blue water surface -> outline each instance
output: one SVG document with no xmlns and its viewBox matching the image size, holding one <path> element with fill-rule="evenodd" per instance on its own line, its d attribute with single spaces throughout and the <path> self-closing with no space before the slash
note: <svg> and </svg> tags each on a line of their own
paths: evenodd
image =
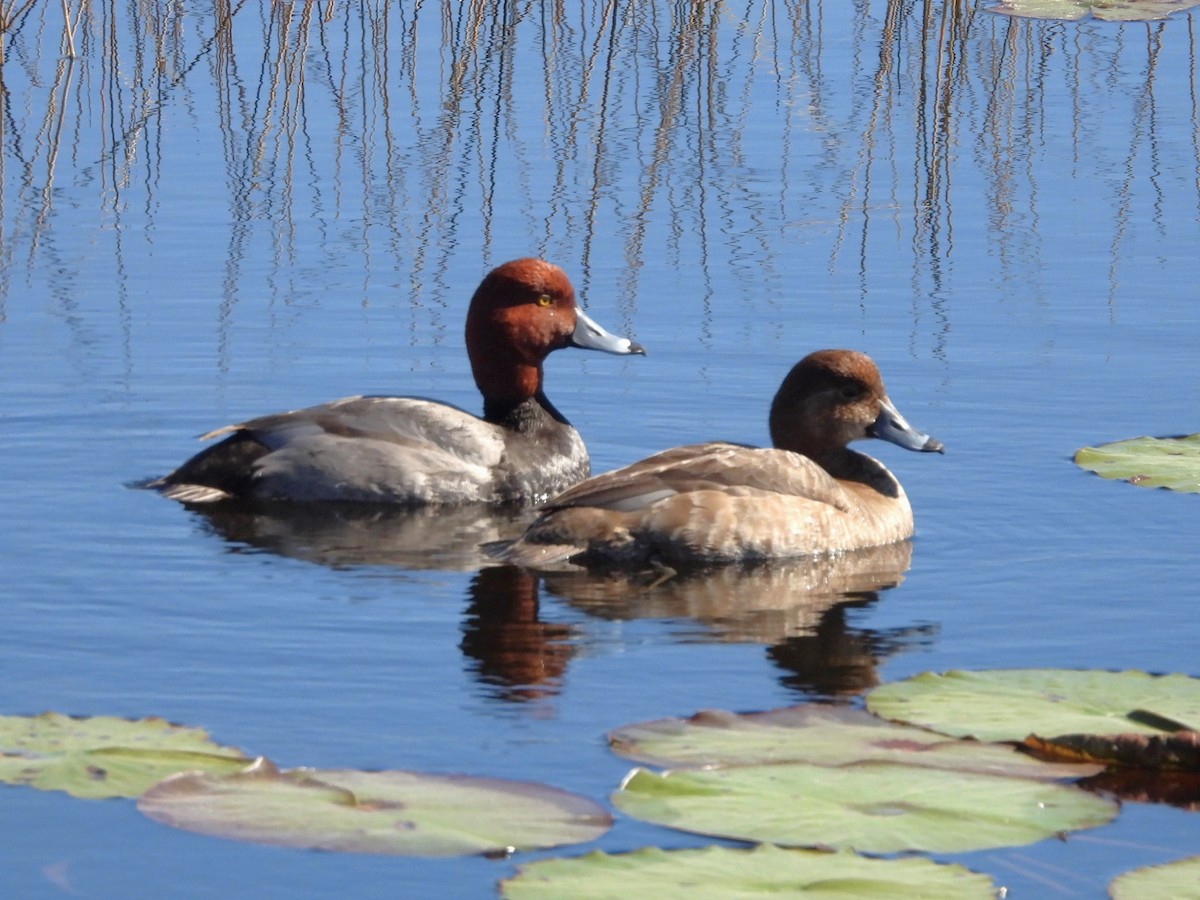
<svg viewBox="0 0 1200 900">
<path fill-rule="evenodd" d="M 1033 665 L 1197 674 L 1196 497 L 1102 481 L 1072 465 L 1075 448 L 1118 438 L 1200 431 L 1196 350 L 1200 336 L 1200 155 L 1195 28 L 1187 15 L 1154 23 L 1058 22 L 1003 17 L 965 4 L 815 3 L 579 5 L 238 4 L 221 15 L 164 4 L 89 3 L 67 59 L 56 5 L 34 5 L 4 35 L 0 218 L 0 556 L 3 560 L 0 714 L 159 715 L 286 766 L 417 769 L 538 780 L 604 801 L 631 765 L 608 752 L 603 735 L 621 724 L 715 708 L 758 711 L 932 670 Z M 766 407 L 787 368 L 813 348 L 854 347 L 872 355 L 903 414 L 947 445 L 944 458 L 874 449 L 903 481 L 917 515 L 911 567 L 900 586 L 834 609 L 792 602 L 753 618 L 647 591 L 495 579 L 462 558 L 417 551 L 395 521 L 330 534 L 326 523 L 216 522 L 130 484 L 167 471 L 197 449 L 191 437 L 227 422 L 358 393 L 411 393 L 479 409 L 460 336 L 467 299 L 489 267 L 521 255 L 544 255 L 568 270 L 590 315 L 648 346 L 645 360 L 564 351 L 547 362 L 547 392 L 585 436 L 597 472 L 674 444 L 716 438 L 767 443 Z M 297 851 L 199 837 L 142 819 L 130 800 L 89 801 L 9 787 L 0 806 L 0 892 L 7 896 L 482 897 L 529 859 L 408 860 Z M 1162 805 L 1127 803 L 1115 823 L 1059 841 L 955 857 L 1021 896 L 1099 896 L 1122 871 L 1200 852 L 1197 816 Z M 710 843 L 619 817 L 601 850 Z"/>
</svg>

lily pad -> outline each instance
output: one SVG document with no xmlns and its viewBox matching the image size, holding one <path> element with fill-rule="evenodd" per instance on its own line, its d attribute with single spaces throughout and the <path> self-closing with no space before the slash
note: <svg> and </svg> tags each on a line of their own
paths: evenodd
<svg viewBox="0 0 1200 900">
<path fill-rule="evenodd" d="M 229 839 L 292 847 L 375 854 L 439 857 L 543 848 L 597 839 L 612 825 L 609 813 L 589 799 L 541 784 L 454 775 L 439 775 L 400 771 L 321 770 L 302 768 L 281 771 L 261 757 L 242 773 L 224 776 L 188 772 L 169 778 L 147 791 L 138 801 L 138 809 L 153 820 L 177 828 Z"/>
<path fill-rule="evenodd" d="M 1094 448 L 1086 447 L 1077 451 L 1074 458 L 1076 464 L 1106 479 L 1121 480 L 1143 487 L 1164 488 L 1181 492 L 1200 493 L 1200 433 L 1187 436 L 1168 438 L 1142 437 L 1105 444 Z M 1200 4 L 1200 0 L 1196 0 L 1192 5 Z"/>
<path fill-rule="evenodd" d="M 836 765 L 872 760 L 982 773 L 1048 779 L 1079 778 L 1100 772 L 1104 766 L 1088 763 L 1047 763 L 1016 751 L 1012 746 L 955 740 L 928 730 L 891 723 L 856 708 L 810 704 L 744 715 L 709 709 L 686 719 L 670 718 L 624 726 L 608 734 L 612 751 L 627 758 L 664 767 L 730 766 L 790 762 Z"/>
<path fill-rule="evenodd" d="M 1016 669 L 928 673 L 878 687 L 867 696 L 867 707 L 876 714 L 957 737 L 974 737 L 980 740 L 1019 742 L 1031 734 L 1047 738 L 1070 734 L 1156 734 L 1193 726 L 1200 721 L 1200 679 L 1179 675 L 1156 676 L 1137 671 L 1112 672 L 1092 670 Z"/>
<path fill-rule="evenodd" d="M 929 900 L 963 900 L 995 897 L 995 887 L 989 878 L 958 865 L 942 865 L 922 858 L 870 859 L 848 852 L 822 852 L 761 845 L 749 850 L 718 847 L 672 850 L 646 848 L 630 853 L 611 855 L 597 851 L 578 858 L 542 860 L 520 867 L 517 876 L 501 882 L 501 895 L 509 900 L 555 900 L 566 897 L 581 900 L 621 897 L 653 897 L 657 900 L 738 900 L 768 896 L 862 898 L 920 897 Z"/>
<path fill-rule="evenodd" d="M 173 724 L 157 717 L 133 720 L 106 716 L 80 718 L 49 712 L 36 716 L 0 716 L 0 782 L 65 792 L 76 797 L 92 799 L 136 796 L 165 777 L 182 771 L 199 770 L 223 773 L 238 771 L 250 762 L 239 749 L 217 745 L 203 729 Z"/>
<path fill-rule="evenodd" d="M 1117 804 L 1077 788 L 1056 783 L 875 762 L 836 767 L 784 764 L 703 770 L 684 769 L 657 774 L 641 768 L 630 773 L 612 799 L 617 808 L 635 818 L 686 831 L 729 838 L 794 846 L 833 847 L 871 853 L 891 853 L 913 850 L 947 853 L 1028 844 L 1063 832 L 1102 825 L 1116 816 Z"/>
<path fill-rule="evenodd" d="M 1144 21 L 1164 19 L 1171 15 L 1200 5 L 1200 0 L 1003 0 L 999 4 L 988 8 L 989 12 L 1019 17 L 1073 21 L 1088 18 L 1111 21 Z"/>
<path fill-rule="evenodd" d="M 1112 900 L 1177 900 L 1200 897 L 1200 856 L 1194 856 L 1157 866 L 1141 868 L 1118 876 L 1110 883 L 1109 894 Z"/>
<path fill-rule="evenodd" d="M 1167 734 L 1069 735 L 1046 739 L 1031 735 L 1023 743 L 1029 752 L 1041 759 L 1094 761 L 1114 766 L 1147 770 L 1200 773 L 1200 733 L 1193 731 L 1179 731 Z"/>
</svg>

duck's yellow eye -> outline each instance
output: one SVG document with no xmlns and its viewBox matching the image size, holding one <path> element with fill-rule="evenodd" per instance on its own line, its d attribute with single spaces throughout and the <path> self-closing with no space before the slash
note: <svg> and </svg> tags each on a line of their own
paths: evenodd
<svg viewBox="0 0 1200 900">
<path fill-rule="evenodd" d="M 553 305 L 553 300 L 548 294 L 543 294 L 538 297 L 536 302 L 541 307 L 548 307 Z"/>
</svg>

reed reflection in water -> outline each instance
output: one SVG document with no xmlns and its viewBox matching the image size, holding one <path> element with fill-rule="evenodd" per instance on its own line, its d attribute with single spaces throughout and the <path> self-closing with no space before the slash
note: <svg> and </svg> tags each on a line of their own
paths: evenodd
<svg viewBox="0 0 1200 900">
<path fill-rule="evenodd" d="M 814 247 L 831 271 L 850 265 L 863 296 L 891 291 L 870 263 L 886 244 L 910 247 L 913 325 L 940 347 L 950 312 L 937 297 L 949 289 L 962 241 L 989 241 L 996 274 L 1016 280 L 1062 230 L 1062 212 L 1044 201 L 1056 178 L 1098 179 L 1079 253 L 1112 259 L 1105 276 L 1111 301 L 1121 293 L 1121 252 L 1144 227 L 1155 233 L 1195 220 L 1200 188 L 1195 172 L 1162 165 L 1168 150 L 1200 153 L 1194 33 L 1187 18 L 1116 29 L 997 17 L 959 0 L 841 4 L 574 4 L 215 3 L 209 8 L 100 0 L 65 12 L 53 4 L 25 4 L 4 22 L 1 226 L 5 235 L 0 304 L 10 302 L 10 279 L 63 256 L 62 234 L 48 247 L 43 239 L 78 210 L 96 207 L 88 236 L 124 297 L 144 250 L 126 237 L 141 233 L 162 251 L 193 238 L 196 212 L 225 240 L 216 327 L 227 330 L 235 302 L 268 294 L 289 302 L 311 290 L 316 273 L 352 269 L 345 286 L 368 304 L 383 290 L 436 298 L 457 266 L 478 271 L 514 246 L 566 262 L 587 289 L 595 266 L 620 269 L 622 306 L 636 309 L 641 268 L 650 260 L 680 271 L 680 297 L 696 296 L 707 320 L 717 286 L 729 274 L 749 298 L 787 294 L 796 275 L 791 256 L 798 247 Z M 833 90 L 846 56 L 855 62 L 850 93 Z M 1042 104 L 1051 93 L 1069 96 L 1068 120 Z M 49 276 L 61 287 L 80 275 L 69 262 Z M 194 160 L 213 151 L 222 164 L 194 172 Z M 447 330 L 434 299 L 425 327 Z M 216 194 L 224 210 L 200 209 L 199 199 Z M 975 195 L 977 170 L 987 194 Z"/>
</svg>

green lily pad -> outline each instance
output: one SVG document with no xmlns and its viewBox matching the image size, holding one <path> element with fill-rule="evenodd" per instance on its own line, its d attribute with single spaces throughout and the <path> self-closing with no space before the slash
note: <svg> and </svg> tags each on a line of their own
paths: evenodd
<svg viewBox="0 0 1200 900">
<path fill-rule="evenodd" d="M 1141 868 L 1118 876 L 1109 884 L 1109 894 L 1112 900 L 1181 900 L 1200 897 L 1200 856 L 1194 856 L 1158 866 Z"/>
<path fill-rule="evenodd" d="M 1037 760 L 1006 745 L 954 740 L 928 730 L 895 724 L 855 708 L 812 704 L 742 715 L 706 709 L 687 719 L 670 718 L 624 726 L 608 734 L 610 746 L 617 755 L 663 767 L 691 767 L 745 765 L 787 762 L 804 762 L 822 765 L 839 765 L 870 760 L 1049 780 L 1086 777 L 1103 770 L 1103 765 L 1050 763 Z"/>
<path fill-rule="evenodd" d="M 133 720 L 104 716 L 80 718 L 49 712 L 36 716 L 0 716 L 0 782 L 65 792 L 76 797 L 92 799 L 136 796 L 165 777 L 182 771 L 201 770 L 224 773 L 240 770 L 250 762 L 238 749 L 216 745 L 202 729 L 173 724 L 157 717 Z"/>
<path fill-rule="evenodd" d="M 1123 480 L 1142 487 L 1164 488 L 1181 492 L 1200 493 L 1200 433 L 1187 436 L 1171 438 L 1142 437 L 1105 444 L 1094 448 L 1086 447 L 1077 451 L 1074 458 L 1076 464 L 1106 479 Z"/>
<path fill-rule="evenodd" d="M 658 900 L 749 900 L 766 896 L 861 898 L 921 897 L 925 900 L 966 900 L 995 897 L 995 887 L 989 878 L 958 865 L 942 865 L 922 858 L 870 859 L 848 852 L 822 852 L 761 845 L 749 850 L 714 847 L 665 851 L 649 847 L 630 853 L 611 855 L 597 851 L 577 858 L 544 860 L 521 866 L 516 876 L 501 882 L 501 895 L 509 900 L 595 900 L 618 897 L 652 897 Z"/>
<path fill-rule="evenodd" d="M 990 12 L 1018 17 L 1072 21 L 1090 18 L 1112 21 L 1143 21 L 1164 19 L 1170 15 L 1200 5 L 1200 0 L 1003 0 L 999 4 L 988 8 Z"/>
<path fill-rule="evenodd" d="M 1019 669 L 930 673 L 881 686 L 867 695 L 867 708 L 881 716 L 958 737 L 974 737 L 980 740 L 1020 742 L 1032 733 L 1045 738 L 1079 734 L 1161 733 L 1181 727 L 1194 729 L 1200 721 L 1200 679 L 1179 675 L 1156 676 L 1137 671 L 1112 672 L 1091 670 Z"/>
<path fill-rule="evenodd" d="M 949 853 L 1027 844 L 1067 831 L 1098 826 L 1114 818 L 1116 803 L 1071 786 L 1048 782 L 876 762 L 836 767 L 784 764 L 704 770 L 681 769 L 660 774 L 635 768 L 612 798 L 616 807 L 632 817 L 681 830 L 728 838 L 796 846 L 824 846 L 870 853 L 892 853 L 909 850 Z"/>
<path fill-rule="evenodd" d="M 217 776 L 197 772 L 177 775 L 149 789 L 138 801 L 138 809 L 153 820 L 176 828 L 229 839 L 292 847 L 347 852 L 434 857 L 533 849 L 583 842 L 597 838 L 612 825 L 608 811 L 583 797 L 540 784 L 496 779 L 395 771 L 321 770 L 302 768 L 281 771 L 261 757 L 254 765 L 235 775 Z"/>
</svg>

